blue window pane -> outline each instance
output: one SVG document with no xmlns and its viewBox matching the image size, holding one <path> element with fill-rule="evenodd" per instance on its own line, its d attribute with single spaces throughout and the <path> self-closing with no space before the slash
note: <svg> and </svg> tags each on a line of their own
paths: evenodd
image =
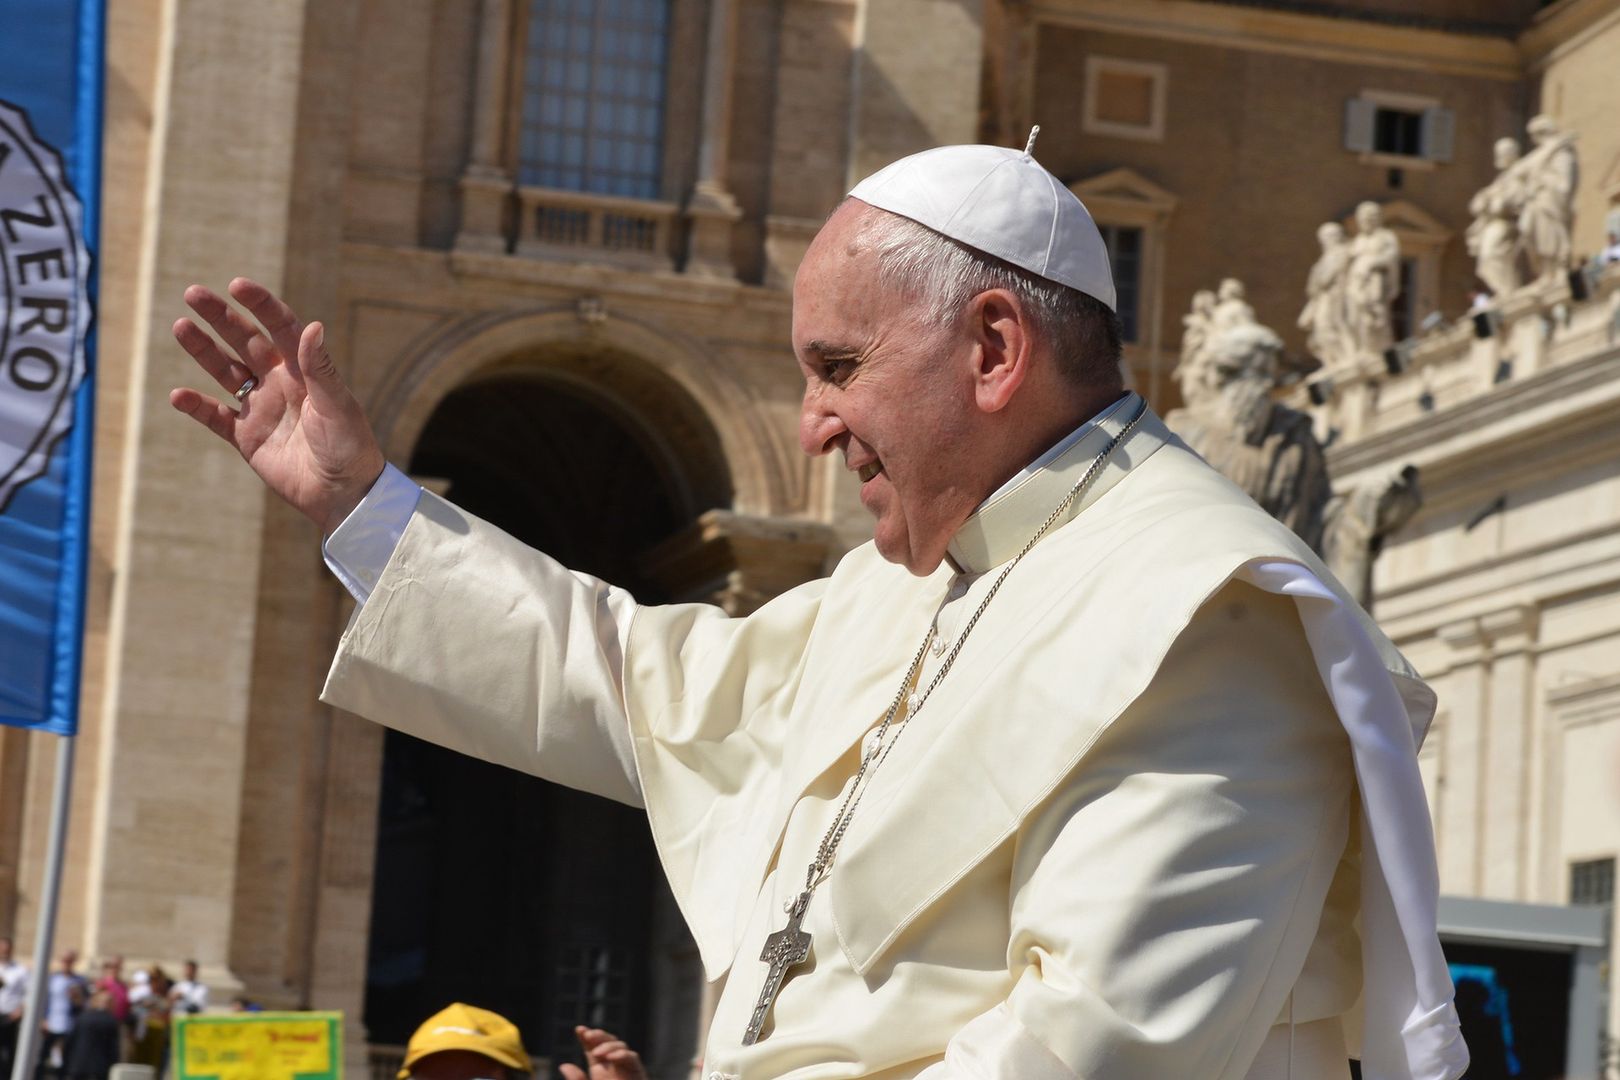
<svg viewBox="0 0 1620 1080">
<path fill-rule="evenodd" d="M 544 173 L 548 185 L 649 198 L 660 192 L 663 103 L 670 0 L 529 0 L 529 25 L 519 150 L 519 173 L 527 183 Z"/>
</svg>

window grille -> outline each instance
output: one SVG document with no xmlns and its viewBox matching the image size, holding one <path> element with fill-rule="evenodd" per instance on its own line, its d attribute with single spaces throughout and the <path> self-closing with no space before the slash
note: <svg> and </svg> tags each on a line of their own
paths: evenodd
<svg viewBox="0 0 1620 1080">
<path fill-rule="evenodd" d="M 1580 906 L 1601 905 L 1611 903 L 1614 897 L 1615 858 L 1573 862 L 1570 867 L 1570 904 Z"/>
<path fill-rule="evenodd" d="M 531 0 L 525 56 L 518 171 L 521 184 L 653 200 L 660 194 L 662 148 L 670 0 Z"/>
<path fill-rule="evenodd" d="M 567 1061 L 576 1058 L 575 1026 L 580 1024 L 609 1030 L 631 1038 L 633 976 L 632 957 L 629 951 L 596 944 L 578 943 L 562 946 L 554 977 L 555 992 L 551 1001 L 548 1033 L 553 1061 Z"/>
</svg>

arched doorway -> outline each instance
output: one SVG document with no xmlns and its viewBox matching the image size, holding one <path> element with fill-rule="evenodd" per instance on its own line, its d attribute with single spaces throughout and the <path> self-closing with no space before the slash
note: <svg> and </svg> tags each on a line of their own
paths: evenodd
<svg viewBox="0 0 1620 1080">
<path fill-rule="evenodd" d="M 384 751 L 364 1021 L 372 1043 L 403 1043 L 420 1020 L 455 999 L 495 1009 L 518 1024 L 532 1055 L 574 1061 L 572 1026 L 579 1022 L 610 1027 L 644 1048 L 651 1044 L 655 1004 L 651 991 L 668 948 L 658 929 L 669 922 L 663 882 L 643 813 L 389 732 Z M 673 386 L 642 382 L 614 393 L 553 364 L 542 370 L 510 364 L 493 368 L 447 395 L 429 419 L 411 460 L 411 473 L 442 485 L 448 498 L 572 567 L 623 585 L 646 603 L 673 599 L 640 570 L 637 556 L 725 498 L 729 485 L 723 462 L 708 454 L 696 410 Z"/>
</svg>

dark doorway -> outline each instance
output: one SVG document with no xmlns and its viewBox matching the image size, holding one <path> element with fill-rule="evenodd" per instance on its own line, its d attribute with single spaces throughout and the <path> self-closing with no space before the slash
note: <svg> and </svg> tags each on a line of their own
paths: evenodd
<svg viewBox="0 0 1620 1080">
<path fill-rule="evenodd" d="M 655 896 L 664 888 L 643 812 L 388 732 L 385 745 L 364 1020 L 372 1042 L 402 1045 L 422 1019 L 457 999 L 495 1010 L 519 1025 L 531 1055 L 577 1061 L 571 1031 L 576 1022 L 608 1027 L 638 1044 L 648 1039 Z M 448 482 L 447 498 L 573 567 L 627 587 L 643 602 L 667 600 L 637 574 L 636 555 L 682 526 L 693 514 L 651 436 L 612 401 L 562 382 L 505 374 L 464 386 L 448 397 L 429 421 L 410 466 L 413 474 Z"/>
</svg>

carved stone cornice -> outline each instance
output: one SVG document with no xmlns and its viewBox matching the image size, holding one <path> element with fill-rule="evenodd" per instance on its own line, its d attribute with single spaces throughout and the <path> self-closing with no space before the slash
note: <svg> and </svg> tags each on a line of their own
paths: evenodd
<svg viewBox="0 0 1620 1080">
<path fill-rule="evenodd" d="M 822 523 L 784 518 L 752 516 L 716 508 L 700 515 L 689 527 L 650 549 L 640 559 L 642 571 L 678 600 L 711 602 L 733 615 L 746 615 L 782 592 L 820 576 L 834 541 L 833 529 Z"/>
<path fill-rule="evenodd" d="M 1125 35 L 1176 40 L 1211 46 L 1288 55 L 1311 59 L 1495 79 L 1518 82 L 1525 76 L 1524 60 L 1516 44 L 1502 37 L 1460 33 L 1193 0 L 1133 0 L 1128 5 L 1114 0 L 1039 0 L 1029 5 L 1030 17 L 1037 22 L 1102 30 Z"/>
<path fill-rule="evenodd" d="M 1517 467 L 1548 443 L 1561 443 L 1579 452 L 1582 434 L 1612 434 L 1613 419 L 1620 404 L 1620 383 L 1613 375 L 1620 352 L 1618 343 L 1583 358 L 1510 381 L 1434 414 L 1328 450 L 1330 473 L 1343 477 L 1396 462 L 1410 462 L 1422 468 L 1426 487 L 1437 492 L 1449 477 L 1465 472 L 1486 471 L 1502 466 Z"/>
</svg>

